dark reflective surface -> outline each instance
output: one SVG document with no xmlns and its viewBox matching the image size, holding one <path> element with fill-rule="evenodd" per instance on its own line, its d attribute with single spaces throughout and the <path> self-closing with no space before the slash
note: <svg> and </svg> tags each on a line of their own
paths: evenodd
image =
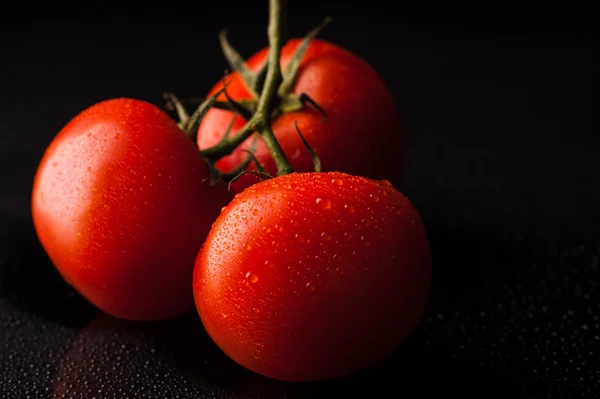
<svg viewBox="0 0 600 399">
<path fill-rule="evenodd" d="M 142 98 L 161 105 L 161 91 L 172 90 L 184 97 L 201 95 L 220 75 L 224 65 L 218 54 L 216 11 L 193 24 L 182 24 L 166 30 L 153 23 L 91 26 L 69 24 L 15 27 L 0 64 L 2 74 L 0 162 L 3 180 L 0 211 L 0 398 L 35 398 L 341 398 L 422 397 L 436 393 L 481 397 L 596 397 L 600 386 L 600 256 L 599 129 L 595 108 L 589 100 L 598 87 L 595 37 L 557 33 L 467 34 L 449 26 L 395 29 L 398 21 L 388 15 L 380 25 L 364 16 L 378 16 L 377 11 L 366 10 L 362 18 L 340 5 L 340 17 L 322 35 L 362 55 L 378 69 L 391 87 L 406 116 L 408 164 L 404 181 L 398 186 L 420 210 L 431 241 L 435 276 L 429 306 L 420 328 L 400 349 L 379 364 L 342 379 L 313 383 L 283 383 L 258 376 L 236 365 L 211 342 L 195 313 L 165 322 L 139 323 L 120 321 L 95 310 L 61 280 L 36 240 L 29 213 L 30 180 L 46 145 L 70 117 L 97 100 L 123 95 Z M 246 55 L 265 42 L 263 25 L 246 24 L 235 34 L 242 17 L 228 19 L 232 41 Z M 294 32 L 303 32 L 318 21 L 314 13 L 295 9 L 307 22 L 293 22 Z M 171 54 L 185 54 L 193 46 L 203 49 L 210 62 L 197 53 L 175 68 Z M 378 29 L 386 39 L 380 43 L 364 38 Z"/>
</svg>

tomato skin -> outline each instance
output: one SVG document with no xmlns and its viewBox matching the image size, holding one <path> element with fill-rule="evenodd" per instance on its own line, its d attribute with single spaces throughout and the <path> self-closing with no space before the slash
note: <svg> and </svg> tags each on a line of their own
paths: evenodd
<svg viewBox="0 0 600 399">
<path fill-rule="evenodd" d="M 296 172 L 314 171 L 313 163 L 293 124 L 297 121 L 301 132 L 320 157 L 323 171 L 340 171 L 376 179 L 387 179 L 396 184 L 400 180 L 404 164 L 404 129 L 391 95 L 383 80 L 368 63 L 345 49 L 321 40 L 314 40 L 308 47 L 302 61 L 293 90 L 294 94 L 306 93 L 327 112 L 328 120 L 323 124 L 323 115 L 309 105 L 298 111 L 285 114 L 273 120 L 273 130 Z M 200 149 L 205 149 L 217 144 L 223 136 L 234 116 L 231 112 L 219 109 L 211 109 L 204 118 L 199 128 L 197 141 Z M 229 172 L 243 161 L 248 154 L 243 150 L 249 148 L 253 139 L 249 139 L 230 155 L 217 162 L 216 166 L 224 172 Z M 227 92 L 232 99 L 238 101 L 251 98 L 238 73 L 233 73 L 228 79 Z M 264 143 L 260 139 L 255 154 L 268 173 L 275 177 L 277 169 Z M 292 38 L 282 49 L 281 63 L 282 67 L 286 65 L 301 40 Z M 246 62 L 254 72 L 264 64 L 268 49 L 262 49 Z M 238 192 L 258 181 L 255 177 L 247 174 L 232 184 L 233 191 Z M 238 131 L 246 123 L 241 117 L 237 117 L 231 133 Z M 213 94 L 223 87 L 223 83 L 219 81 L 208 94 Z M 223 93 L 218 99 L 226 100 Z"/>
<path fill-rule="evenodd" d="M 193 142 L 182 132 L 168 115 L 155 106 L 139 100 L 120 98 L 100 102 L 83 111 L 69 122 L 52 141 L 42 158 L 35 177 L 32 195 L 32 213 L 34 225 L 41 244 L 64 279 L 95 306 L 116 317 L 135 320 L 148 320 L 168 318 L 193 309 L 193 296 L 190 288 L 194 261 L 212 223 L 229 197 L 225 187 L 208 187 L 202 180 L 208 176 L 208 169 Z"/>
<path fill-rule="evenodd" d="M 237 195 L 216 220 L 198 257 L 194 271 L 194 292 L 197 309 L 210 336 L 229 357 L 254 372 L 276 379 L 294 381 L 319 380 L 342 376 L 375 363 L 390 353 L 410 335 L 418 323 L 427 302 L 431 276 L 431 261 L 428 241 L 417 211 L 406 198 L 385 181 L 375 181 L 338 172 L 324 173 L 295 173 L 260 182 Z"/>
</svg>

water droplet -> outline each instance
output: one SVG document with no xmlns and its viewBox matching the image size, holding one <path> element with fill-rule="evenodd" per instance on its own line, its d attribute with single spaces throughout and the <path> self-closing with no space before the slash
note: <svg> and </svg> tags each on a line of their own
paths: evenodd
<svg viewBox="0 0 600 399">
<path fill-rule="evenodd" d="M 253 311 L 257 313 L 260 313 L 260 310 L 257 308 L 253 308 Z"/>
<path fill-rule="evenodd" d="M 331 200 L 330 200 L 326 198 L 320 198 L 320 197 L 316 199 L 316 203 L 319 204 L 322 209 L 327 210 L 331 209 Z"/>
<path fill-rule="evenodd" d="M 222 317 L 225 318 L 229 317 L 228 316 L 227 314 L 223 313 L 222 312 Z"/>
<path fill-rule="evenodd" d="M 272 231 L 271 228 L 267 227 L 263 230 L 267 233 L 270 233 Z"/>
<path fill-rule="evenodd" d="M 283 227 L 276 224 L 275 227 L 278 232 L 282 232 L 283 231 Z"/>
<path fill-rule="evenodd" d="M 252 213 L 254 216 L 258 215 L 259 211 L 258 209 L 253 209 Z"/>
<path fill-rule="evenodd" d="M 380 200 L 380 198 L 376 195 L 372 195 L 372 197 L 375 202 L 379 202 Z"/>
<path fill-rule="evenodd" d="M 256 283 L 258 280 L 258 276 L 254 275 L 255 274 L 251 274 L 248 276 L 247 274 L 248 281 L 251 283 Z"/>
<path fill-rule="evenodd" d="M 249 251 L 253 248 L 252 247 L 249 243 L 247 244 L 246 244 L 244 248 L 247 250 L 245 251 Z"/>
<path fill-rule="evenodd" d="M 339 185 L 337 186 L 341 186 L 343 185 L 343 181 L 342 180 L 338 178 L 333 178 L 331 182 L 334 184 Z"/>
<path fill-rule="evenodd" d="M 264 221 L 264 217 L 260 217 L 259 220 L 260 223 L 263 223 Z"/>
<path fill-rule="evenodd" d="M 344 205 L 344 209 L 346 209 L 350 214 L 354 213 L 354 209 L 353 205 L 349 204 L 345 204 L 347 205 Z"/>
<path fill-rule="evenodd" d="M 306 284 L 306 288 L 310 291 L 314 291 L 316 290 L 316 286 L 310 282 Z"/>
<path fill-rule="evenodd" d="M 299 186 L 295 189 L 298 191 L 302 191 L 301 192 L 305 191 L 305 187 L 301 186 Z"/>
<path fill-rule="evenodd" d="M 290 184 L 287 184 L 283 186 L 285 187 L 283 188 L 287 189 L 291 189 L 292 188 Z"/>
</svg>

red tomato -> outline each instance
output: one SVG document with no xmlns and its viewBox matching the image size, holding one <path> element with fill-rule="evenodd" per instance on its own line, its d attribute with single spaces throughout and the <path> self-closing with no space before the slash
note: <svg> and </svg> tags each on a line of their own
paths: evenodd
<svg viewBox="0 0 600 399">
<path fill-rule="evenodd" d="M 104 311 L 120 318 L 143 320 L 167 318 L 193 309 L 193 296 L 190 288 L 194 261 L 211 225 L 228 198 L 225 187 L 208 187 L 202 180 L 208 176 L 208 169 L 194 144 L 165 112 L 146 102 L 130 99 L 114 99 L 98 103 L 85 110 L 68 123 L 54 139 L 43 156 L 34 181 L 32 197 L 32 212 L 35 228 L 42 245 L 64 279 L 92 303 Z"/>
<path fill-rule="evenodd" d="M 194 292 L 197 309 L 210 336 L 229 357 L 254 372 L 276 379 L 295 381 L 327 379 L 344 375 L 374 363 L 390 353 L 410 335 L 420 320 L 428 297 L 431 275 L 431 259 L 426 233 L 415 207 L 387 181 L 376 181 L 337 172 L 325 173 L 293 173 L 258 183 L 237 195 L 216 220 L 198 257 L 194 271 Z"/>
<path fill-rule="evenodd" d="M 306 93 L 327 112 L 328 120 L 324 124 L 322 114 L 309 104 L 298 111 L 283 114 L 273 121 L 273 131 L 296 172 L 314 171 L 312 161 L 293 124 L 297 121 L 302 134 L 320 157 L 323 171 L 341 171 L 377 179 L 386 179 L 399 182 L 403 166 L 404 131 L 391 95 L 383 81 L 374 69 L 362 59 L 346 50 L 324 41 L 313 40 L 303 57 L 293 90 L 297 94 Z M 230 111 L 212 108 L 206 115 L 198 130 L 198 147 L 204 149 L 216 145 L 223 136 L 234 117 Z M 229 156 L 217 162 L 216 166 L 224 172 L 229 172 L 241 163 L 248 156 L 244 149 L 249 149 L 253 139 L 249 139 Z M 238 101 L 251 98 L 239 75 L 234 72 L 226 91 L 232 99 Z M 276 175 L 276 167 L 266 146 L 259 140 L 255 153 L 256 157 L 271 175 Z M 281 65 L 286 66 L 301 39 L 292 39 L 282 48 Z M 263 49 L 249 59 L 246 64 L 256 72 L 265 62 L 268 49 Z M 247 175 L 233 183 L 232 187 L 236 193 L 257 182 L 255 177 Z M 234 135 L 246 122 L 238 116 L 230 133 Z M 221 81 L 209 92 L 210 96 L 224 86 Z M 223 93 L 218 99 L 226 101 Z"/>
</svg>

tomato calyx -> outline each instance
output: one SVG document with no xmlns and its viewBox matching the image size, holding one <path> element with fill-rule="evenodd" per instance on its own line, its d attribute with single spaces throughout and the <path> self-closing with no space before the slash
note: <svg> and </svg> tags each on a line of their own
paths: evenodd
<svg viewBox="0 0 600 399">
<path fill-rule="evenodd" d="M 325 111 L 311 98 L 305 93 L 298 95 L 292 92 L 302 59 L 309 45 L 318 35 L 331 21 L 331 17 L 326 17 L 320 24 L 307 33 L 303 40 L 297 48 L 285 68 L 281 71 L 282 75 L 282 81 L 277 90 L 277 95 L 272 112 L 272 118 L 284 113 L 293 112 L 301 109 L 306 105 L 311 105 L 326 117 Z M 259 70 L 255 72 L 249 68 L 243 58 L 227 40 L 227 30 L 222 30 L 219 35 L 219 40 L 223 54 L 231 69 L 239 74 L 243 84 L 250 94 L 251 98 L 244 101 L 243 106 L 251 113 L 255 112 L 260 95 L 265 83 L 268 64 L 266 61 Z"/>
</svg>

